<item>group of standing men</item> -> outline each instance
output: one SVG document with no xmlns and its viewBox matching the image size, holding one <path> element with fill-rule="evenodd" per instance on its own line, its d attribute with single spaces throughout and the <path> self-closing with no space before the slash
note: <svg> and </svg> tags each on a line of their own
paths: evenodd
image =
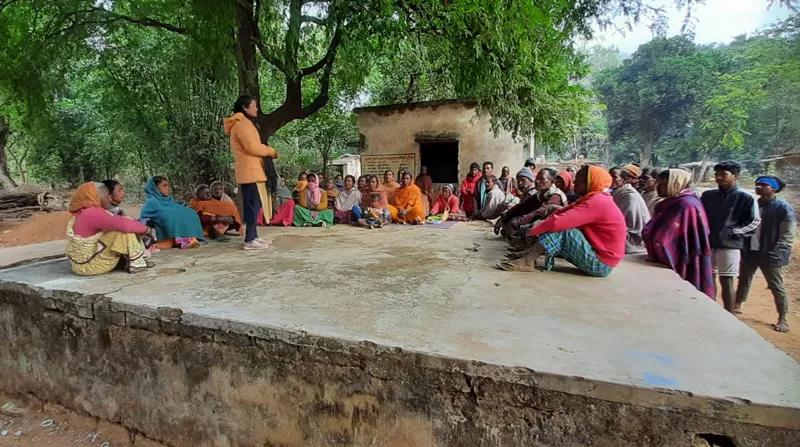
<svg viewBox="0 0 800 447">
<path fill-rule="evenodd" d="M 773 295 L 779 317 L 775 329 L 780 332 L 788 331 L 787 315 L 789 303 L 783 280 L 782 270 L 789 262 L 796 222 L 796 217 L 792 205 L 776 196 L 786 186 L 780 178 L 769 175 L 759 176 L 755 183 L 755 196 L 737 186 L 742 167 L 736 162 L 728 161 L 714 165 L 714 177 L 718 188 L 702 192 L 700 197 L 708 235 L 687 238 L 688 241 L 699 242 L 696 247 L 689 247 L 689 251 L 708 252 L 713 273 L 719 281 L 721 296 L 726 310 L 740 315 L 743 303 L 747 300 L 755 272 L 761 270 Z M 648 221 L 656 218 L 658 203 L 664 199 L 656 192 L 659 170 L 629 165 L 615 168 L 610 171 L 614 180 L 612 195 L 626 219 L 627 228 L 626 253 L 644 252 Z M 676 231 L 685 231 L 686 222 L 675 221 Z"/>
<path fill-rule="evenodd" d="M 789 329 L 787 319 L 789 301 L 783 282 L 782 270 L 789 263 L 796 224 L 795 212 L 788 202 L 775 196 L 787 186 L 776 176 L 761 176 L 756 179 L 755 190 L 757 199 L 736 184 L 742 168 L 735 162 L 723 162 L 714 167 L 715 179 L 719 189 L 706 191 L 700 196 L 709 221 L 713 263 L 720 283 L 722 297 L 726 310 L 733 313 L 741 313 L 741 307 L 747 299 L 756 270 L 761 270 L 773 295 L 779 318 L 774 330 L 787 333 Z M 738 288 L 733 284 L 738 276 Z"/>
</svg>

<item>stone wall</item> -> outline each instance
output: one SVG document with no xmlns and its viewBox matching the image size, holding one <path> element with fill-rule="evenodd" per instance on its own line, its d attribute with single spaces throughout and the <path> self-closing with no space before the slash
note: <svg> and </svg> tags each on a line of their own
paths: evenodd
<svg viewBox="0 0 800 447">
<path fill-rule="evenodd" d="M 687 446 L 698 433 L 723 435 L 739 446 L 800 446 L 800 422 L 790 410 L 759 408 L 740 402 L 702 399 L 687 393 L 658 392 L 563 377 L 554 377 L 521 368 L 508 368 L 401 351 L 364 342 L 349 342 L 219 320 L 204 323 L 173 308 L 152 309 L 116 303 L 103 296 L 47 291 L 11 283 L 0 283 L 0 389 L 20 395 L 31 395 L 117 424 L 174 446 L 521 446 L 588 445 L 611 446 Z"/>
<path fill-rule="evenodd" d="M 451 103 L 432 106 L 425 106 L 380 110 L 371 109 L 359 112 L 359 131 L 362 136 L 362 155 L 416 154 L 418 165 L 420 161 L 419 145 L 417 139 L 431 140 L 440 139 L 459 141 L 459 179 L 466 177 L 471 163 L 489 161 L 494 163 L 496 175 L 500 175 L 501 168 L 505 165 L 509 166 L 513 174 L 522 167 L 527 157 L 523 142 L 514 140 L 509 132 L 502 131 L 495 137 L 491 129 L 489 116 L 476 117 L 474 106 L 467 103 Z"/>
<path fill-rule="evenodd" d="M 800 184 L 800 154 L 792 156 L 788 156 L 785 158 L 777 160 L 775 164 L 776 175 L 788 184 Z"/>
</svg>

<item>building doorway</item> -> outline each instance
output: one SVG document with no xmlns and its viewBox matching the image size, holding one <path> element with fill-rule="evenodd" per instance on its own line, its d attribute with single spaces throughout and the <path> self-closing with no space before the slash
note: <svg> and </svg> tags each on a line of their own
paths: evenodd
<svg viewBox="0 0 800 447">
<path fill-rule="evenodd" d="M 458 184 L 459 180 L 458 175 L 458 141 L 429 141 L 425 142 L 419 142 L 420 148 L 420 166 L 426 166 L 433 182 L 438 184 L 447 183 Z"/>
</svg>

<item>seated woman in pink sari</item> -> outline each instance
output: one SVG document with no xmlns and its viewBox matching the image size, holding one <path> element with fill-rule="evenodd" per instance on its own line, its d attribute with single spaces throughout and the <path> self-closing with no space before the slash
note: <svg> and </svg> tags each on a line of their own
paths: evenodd
<svg viewBox="0 0 800 447">
<path fill-rule="evenodd" d="M 149 255 L 141 240 L 141 235 L 152 235 L 152 229 L 139 222 L 127 217 L 114 215 L 106 209 L 111 205 L 110 195 L 105 184 L 88 182 L 80 186 L 70 201 L 69 210 L 72 215 L 67 226 L 67 255 L 74 273 L 87 276 L 105 274 L 120 266 L 130 273 L 138 273 L 152 266 L 146 259 Z"/>
<path fill-rule="evenodd" d="M 449 214 L 453 215 L 457 215 L 461 214 L 461 210 L 459 208 L 459 198 L 454 193 L 454 189 L 453 185 L 449 184 L 442 186 L 441 191 L 433 205 L 430 214 L 435 215 L 443 213 L 449 207 Z"/>
<path fill-rule="evenodd" d="M 276 191 L 276 195 L 280 194 L 280 198 L 277 198 L 281 203 L 277 211 L 269 223 L 270 226 L 292 226 L 294 218 L 294 212 L 296 201 L 293 199 L 294 195 L 286 186 L 285 178 L 282 175 L 279 180 L 278 191 Z M 304 188 L 307 183 L 307 173 L 301 173 L 298 178 L 298 188 Z"/>
<path fill-rule="evenodd" d="M 690 172 L 680 169 L 670 169 L 657 175 L 657 192 L 664 200 L 655 206 L 655 214 L 643 229 L 643 239 L 647 252 L 649 261 L 662 264 L 677 272 L 681 278 L 691 283 L 700 291 L 714 299 L 716 295 L 712 263 L 712 252 L 709 237 L 709 226 L 703 205 L 689 185 L 693 176 Z"/>
</svg>

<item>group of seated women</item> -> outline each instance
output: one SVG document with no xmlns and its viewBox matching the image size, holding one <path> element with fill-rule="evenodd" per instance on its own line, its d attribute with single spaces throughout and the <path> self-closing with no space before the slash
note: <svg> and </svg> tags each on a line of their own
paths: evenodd
<svg viewBox="0 0 800 447">
<path fill-rule="evenodd" d="M 500 180 L 484 165 L 484 176 L 474 164 L 465 182 L 484 192 L 483 200 L 468 201 L 456 195 L 452 185 L 444 185 L 430 204 L 429 216 L 445 214 L 454 218 L 482 219 L 494 222 L 494 231 L 508 241 L 510 247 L 497 268 L 512 271 L 533 271 L 538 260 L 544 256 L 544 270 L 551 270 L 556 257 L 561 257 L 591 276 L 604 277 L 609 275 L 627 253 L 647 251 L 649 260 L 667 265 L 704 292 L 713 296 L 714 284 L 708 282 L 711 251 L 708 236 L 708 224 L 699 200 L 689 187 L 691 174 L 678 168 L 662 171 L 640 169 L 632 165 L 607 170 L 586 164 L 575 173 L 531 166 L 520 169 L 512 180 L 505 166 Z M 198 186 L 187 208 L 172 198 L 169 180 L 156 175 L 148 179 L 145 189 L 146 201 L 138 220 L 126 217 L 119 207 L 124 195 L 123 186 L 113 181 L 85 183 L 78 188 L 68 207 L 73 216 L 69 221 L 67 253 L 75 273 L 82 275 L 98 275 L 120 267 L 134 274 L 152 266 L 151 253 L 160 248 L 189 248 L 198 246 L 208 239 L 224 240 L 226 234 L 238 233 L 242 224 L 237 207 L 219 182 Z M 386 171 L 382 183 L 376 175 L 346 176 L 341 182 L 329 181 L 322 189 L 316 174 L 303 174 L 291 194 L 292 198 L 286 198 L 270 225 L 325 226 L 336 223 L 378 228 L 390 223 L 420 225 L 426 219 L 424 194 L 409 172 L 398 172 L 399 183 L 395 182 L 393 172 Z M 483 182 L 475 182 L 475 177 L 483 177 Z M 463 212 L 469 206 L 471 214 Z"/>
<path fill-rule="evenodd" d="M 335 224 L 354 224 L 371 228 L 379 227 L 388 223 L 411 224 L 420 224 L 425 222 L 424 201 L 420 188 L 414 184 L 410 173 L 403 173 L 399 175 L 401 183 L 394 182 L 391 170 L 385 174 L 386 182 L 382 183 L 376 175 L 365 175 L 356 180 L 354 176 L 349 175 L 343 178 L 341 189 L 334 180 L 328 180 L 324 188 L 320 187 L 318 175 L 313 173 L 302 173 L 293 192 L 293 198 L 283 203 L 269 225 L 274 225 L 306 227 L 312 226 L 325 227 Z"/>
<path fill-rule="evenodd" d="M 237 231 L 242 227 L 238 210 L 219 182 L 198 186 L 188 208 L 177 202 L 172 195 L 169 180 L 160 176 L 149 177 L 145 187 L 146 201 L 137 220 L 126 216 L 120 207 L 124 194 L 124 187 L 116 181 L 90 182 L 81 185 L 71 199 L 68 209 L 72 214 L 67 230 L 67 254 L 74 272 L 80 275 L 99 275 L 119 267 L 131 273 L 138 273 L 152 266 L 151 254 L 161 249 L 198 247 L 208 239 L 223 239 L 226 233 Z"/>
<path fill-rule="evenodd" d="M 553 204 L 562 206 L 576 199 L 571 174 L 567 172 L 560 173 L 549 169 L 540 174 L 541 179 L 537 181 L 532 168 L 526 167 L 515 177 L 510 176 L 508 166 L 504 167 L 500 179 L 492 174 L 492 162 L 485 162 L 483 171 L 474 162 L 459 192 L 450 184 L 442 185 L 438 194 L 433 194 L 433 183 L 424 166 L 416 180 L 410 172 L 400 168 L 397 174 L 398 183 L 390 169 L 383 173 L 383 181 L 376 175 L 370 174 L 359 177 L 347 176 L 340 181 L 329 178 L 322 186 L 319 181 L 321 174 L 301 173 L 291 199 L 284 202 L 269 225 L 319 226 L 324 227 L 334 224 L 352 224 L 374 228 L 375 222 L 363 218 L 372 207 L 373 213 L 387 216 L 381 224 L 391 223 L 417 225 L 429 219 L 434 221 L 449 220 L 485 220 L 494 222 L 502 217 L 501 226 L 509 221 L 513 222 L 504 233 L 510 233 L 513 225 L 516 230 L 532 221 L 527 215 L 536 200 L 545 203 L 554 195 Z M 533 196 L 531 201 L 523 200 Z M 532 208 L 539 209 L 541 204 Z"/>
</svg>

